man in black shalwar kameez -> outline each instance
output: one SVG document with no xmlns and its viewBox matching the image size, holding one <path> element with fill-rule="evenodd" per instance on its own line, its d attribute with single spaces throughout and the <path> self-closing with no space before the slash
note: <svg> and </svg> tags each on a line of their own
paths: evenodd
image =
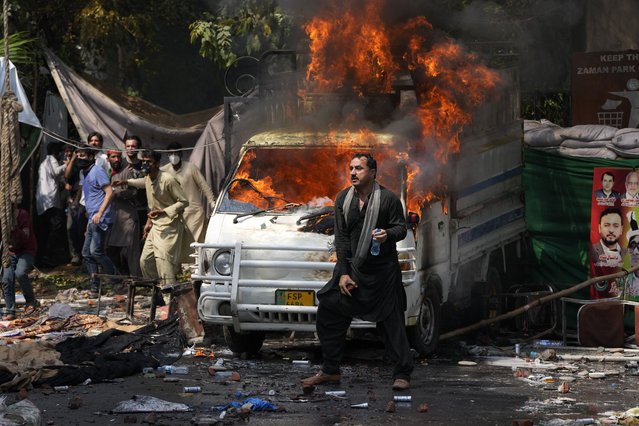
<svg viewBox="0 0 639 426">
<path fill-rule="evenodd" d="M 332 279 L 318 293 L 319 302 L 316 325 L 323 353 L 323 365 L 319 373 L 302 381 L 303 390 L 311 390 L 316 384 L 340 382 L 341 378 L 339 365 L 342 357 L 346 334 L 353 317 L 375 322 L 382 335 L 385 346 L 394 364 L 393 377 L 393 390 L 404 390 L 410 388 L 410 377 L 414 364 L 405 329 L 404 315 L 406 301 L 396 247 L 396 243 L 405 238 L 407 230 L 401 202 L 395 194 L 379 185 L 375 180 L 377 164 L 370 154 L 356 153 L 350 163 L 351 187 L 339 192 L 335 202 L 335 243 L 337 262 Z M 370 247 L 373 239 L 381 243 L 379 255 L 370 255 Z"/>
</svg>

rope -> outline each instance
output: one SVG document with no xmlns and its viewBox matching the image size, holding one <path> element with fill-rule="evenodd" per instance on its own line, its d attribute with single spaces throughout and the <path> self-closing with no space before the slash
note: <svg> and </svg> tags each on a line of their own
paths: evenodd
<svg viewBox="0 0 639 426">
<path fill-rule="evenodd" d="M 23 106 L 19 103 L 17 98 L 11 90 L 9 74 L 8 23 L 8 0 L 3 0 L 4 51 L 5 67 L 4 86 L 5 90 L 1 102 L 2 113 L 0 127 L 0 221 L 2 241 L 8 242 L 10 238 L 10 232 L 14 224 L 13 206 L 22 203 L 22 190 L 19 169 L 19 151 L 18 151 L 20 136 L 19 130 L 18 113 L 23 110 Z M 9 252 L 9 244 L 2 244 L 2 251 L 1 262 L 4 267 L 8 267 L 10 259 Z"/>
<path fill-rule="evenodd" d="M 6 65 L 4 79 L 4 86 L 8 91 L 10 86 L 9 69 L 9 35 L 8 12 L 8 0 L 3 0 L 3 26 L 4 48 L 4 56 Z"/>
<path fill-rule="evenodd" d="M 67 138 L 60 135 L 43 127 L 41 129 L 43 134 L 53 139 L 64 144 L 77 148 L 85 143 L 85 142 Z M 152 149 L 157 152 L 163 152 L 188 151 L 192 151 L 199 148 L 204 148 L 210 146 L 217 145 L 219 142 L 225 140 L 222 138 L 218 138 L 212 141 L 198 146 L 188 147 L 177 149 L 172 150 L 160 149 L 149 148 L 147 149 Z M 101 148 L 93 147 L 93 149 L 97 151 L 106 152 L 112 150 L 118 150 L 118 148 Z M 143 151 L 147 148 L 143 148 L 137 151 Z"/>
</svg>

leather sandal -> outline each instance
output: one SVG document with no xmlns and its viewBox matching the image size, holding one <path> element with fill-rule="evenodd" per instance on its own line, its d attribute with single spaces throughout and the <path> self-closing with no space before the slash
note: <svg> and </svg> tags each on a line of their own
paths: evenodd
<svg viewBox="0 0 639 426">
<path fill-rule="evenodd" d="M 35 312 L 36 308 L 36 306 L 34 305 L 27 305 L 24 310 L 24 314 L 27 315 L 31 315 Z"/>
<path fill-rule="evenodd" d="M 408 380 L 402 379 L 395 379 L 391 389 L 400 391 L 407 390 L 410 388 L 410 383 Z"/>
<path fill-rule="evenodd" d="M 316 375 L 306 378 L 302 380 L 302 384 L 305 385 L 312 386 L 327 383 L 332 383 L 336 384 L 340 383 L 341 379 L 341 374 L 327 374 L 320 370 Z"/>
<path fill-rule="evenodd" d="M 320 370 L 316 375 L 306 378 L 302 380 L 302 387 L 309 389 L 313 388 L 317 385 L 327 383 L 336 384 L 340 383 L 341 379 L 341 374 L 327 374 Z"/>
</svg>

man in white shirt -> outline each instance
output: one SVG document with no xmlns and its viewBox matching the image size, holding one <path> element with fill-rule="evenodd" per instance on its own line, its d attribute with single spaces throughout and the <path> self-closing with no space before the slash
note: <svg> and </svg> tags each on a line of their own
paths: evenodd
<svg viewBox="0 0 639 426">
<path fill-rule="evenodd" d="M 35 198 L 36 198 L 36 209 L 38 217 L 38 253 L 36 262 L 39 266 L 52 267 L 68 262 L 68 253 L 66 245 L 66 218 L 64 213 L 61 195 L 62 178 L 66 165 L 60 162 L 59 158 L 63 147 L 58 143 L 50 142 L 47 146 L 47 155 L 39 167 Z"/>
</svg>

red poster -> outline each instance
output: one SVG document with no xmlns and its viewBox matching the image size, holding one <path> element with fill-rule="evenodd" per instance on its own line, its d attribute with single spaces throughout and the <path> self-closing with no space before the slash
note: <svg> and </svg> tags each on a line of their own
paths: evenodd
<svg viewBox="0 0 639 426">
<path fill-rule="evenodd" d="M 633 169 L 623 168 L 595 168 L 593 179 L 590 244 L 590 266 L 591 278 L 618 272 L 639 262 L 639 173 Z M 631 300 L 639 300 L 639 276 L 634 284 L 635 279 L 621 280 L 613 280 L 593 284 L 590 289 L 591 299 L 596 299 L 623 296 Z"/>
</svg>

